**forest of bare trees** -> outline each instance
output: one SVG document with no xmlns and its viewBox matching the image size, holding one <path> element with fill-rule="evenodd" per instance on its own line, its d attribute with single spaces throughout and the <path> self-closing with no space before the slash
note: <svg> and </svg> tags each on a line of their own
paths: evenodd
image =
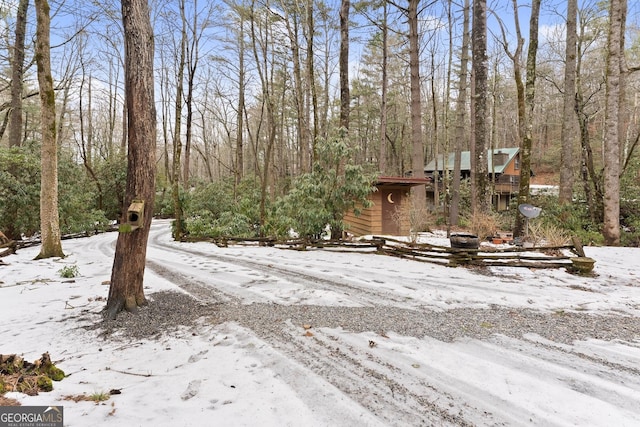
<svg viewBox="0 0 640 427">
<path fill-rule="evenodd" d="M 638 244 L 640 181 L 638 102 L 640 58 L 639 7 L 624 0 L 395 1 L 251 0 L 148 0 L 153 31 L 156 126 L 155 214 L 176 217 L 173 235 L 199 234 L 205 227 L 219 227 L 219 233 L 267 235 L 292 228 L 283 218 L 296 218 L 295 208 L 323 205 L 304 221 L 339 225 L 334 210 L 351 207 L 325 199 L 341 197 L 359 201 L 376 175 L 421 177 L 424 164 L 439 155 L 471 150 L 474 154 L 472 184 L 460 182 L 457 171 L 447 171 L 444 189 L 429 209 L 433 224 L 468 225 L 474 216 L 491 215 L 491 184 L 486 167 L 486 149 L 520 147 L 522 166 L 517 203 L 531 203 L 530 183 L 559 186 L 559 194 L 541 202 L 552 223 L 590 241 L 613 244 Z M 124 33 L 120 1 L 49 0 L 51 81 L 56 103 L 47 116 L 39 64 L 36 1 L 0 1 L 0 51 L 5 65 L 0 72 L 0 229 L 13 238 L 40 232 L 39 201 L 51 184 L 59 188 L 60 229 L 73 232 L 120 218 L 126 208 L 127 128 Z M 52 166 L 51 137 L 57 146 L 59 185 L 47 180 Z M 502 228 L 521 228 L 515 208 L 503 214 Z"/>
</svg>

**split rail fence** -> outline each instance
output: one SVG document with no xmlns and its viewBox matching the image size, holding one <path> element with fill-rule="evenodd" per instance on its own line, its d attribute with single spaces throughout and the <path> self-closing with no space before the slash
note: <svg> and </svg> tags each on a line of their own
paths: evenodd
<svg viewBox="0 0 640 427">
<path fill-rule="evenodd" d="M 477 249 L 458 248 L 424 243 L 414 243 L 386 237 L 375 236 L 365 240 L 339 240 L 305 239 L 280 240 L 268 238 L 250 239 L 230 237 L 195 239 L 184 239 L 188 241 L 207 241 L 226 248 L 229 244 L 273 246 L 285 249 L 301 250 L 324 249 L 339 251 L 375 253 L 454 267 L 459 266 L 550 268 L 567 268 L 570 272 L 590 273 L 596 261 L 586 257 L 581 242 L 575 237 L 570 244 L 558 246 L 535 246 L 531 247 L 482 245 Z M 0 258 L 15 252 L 15 250 L 29 245 L 11 241 L 0 243 Z"/>
<path fill-rule="evenodd" d="M 386 237 L 375 236 L 368 239 L 351 241 L 345 240 L 299 239 L 287 240 L 279 240 L 267 238 L 261 239 L 248 239 L 228 237 L 211 239 L 203 239 L 224 248 L 231 244 L 242 245 L 244 244 L 274 246 L 286 249 L 306 250 L 322 248 L 352 252 L 356 251 L 382 254 L 424 262 L 435 263 L 452 267 L 459 266 L 499 266 L 537 268 L 566 268 L 572 271 L 579 269 L 575 261 L 579 260 L 585 260 L 592 265 L 585 272 L 590 272 L 594 261 L 586 257 L 581 242 L 575 237 L 570 244 L 558 246 L 541 246 L 525 247 L 512 245 L 508 246 L 500 246 L 482 245 L 477 249 L 458 248 L 424 243 L 414 243 Z"/>
</svg>

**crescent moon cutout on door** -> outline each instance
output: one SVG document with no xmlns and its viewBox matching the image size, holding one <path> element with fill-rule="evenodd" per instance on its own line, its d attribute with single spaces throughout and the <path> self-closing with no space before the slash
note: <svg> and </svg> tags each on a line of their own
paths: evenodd
<svg viewBox="0 0 640 427">
<path fill-rule="evenodd" d="M 394 204 L 395 203 L 392 199 L 392 193 L 389 193 L 387 197 L 387 199 L 390 204 Z"/>
</svg>

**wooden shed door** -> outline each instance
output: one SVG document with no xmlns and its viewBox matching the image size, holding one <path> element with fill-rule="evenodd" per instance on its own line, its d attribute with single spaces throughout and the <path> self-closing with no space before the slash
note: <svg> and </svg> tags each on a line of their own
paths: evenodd
<svg viewBox="0 0 640 427">
<path fill-rule="evenodd" d="M 382 234 L 389 235 L 400 235 L 400 224 L 398 214 L 402 205 L 403 195 L 402 189 L 382 188 Z"/>
</svg>

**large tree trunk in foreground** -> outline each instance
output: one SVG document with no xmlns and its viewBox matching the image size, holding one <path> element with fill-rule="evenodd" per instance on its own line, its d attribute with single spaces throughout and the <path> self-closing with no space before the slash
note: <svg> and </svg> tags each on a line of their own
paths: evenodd
<svg viewBox="0 0 640 427">
<path fill-rule="evenodd" d="M 463 8 L 463 23 L 462 50 L 460 60 L 460 68 L 458 84 L 458 97 L 456 103 L 456 115 L 454 139 L 454 165 L 451 188 L 451 201 L 449 213 L 450 226 L 457 226 L 459 218 L 460 204 L 461 169 L 461 153 L 463 150 L 463 142 L 466 138 L 465 128 L 466 114 L 466 102 L 468 91 L 468 69 L 470 37 L 469 33 L 470 17 L 470 5 L 469 0 L 465 0 Z"/>
<path fill-rule="evenodd" d="M 41 160 L 41 183 L 40 206 L 41 235 L 42 243 L 41 250 L 37 258 L 64 257 L 61 244 L 61 235 L 59 225 L 58 200 L 58 175 L 55 112 L 55 96 L 51 71 L 50 54 L 50 10 L 47 0 L 35 0 L 37 20 L 36 41 L 36 57 L 41 106 L 41 131 L 42 135 Z"/>
<path fill-rule="evenodd" d="M 520 118 L 523 122 L 522 130 L 523 130 L 520 149 L 520 158 L 521 162 L 518 201 L 518 205 L 530 202 L 531 155 L 533 143 L 533 116 L 535 104 L 535 95 L 536 63 L 538 43 L 538 29 L 540 6 L 541 0 L 533 0 L 529 26 L 529 44 L 527 58 L 526 78 L 524 98 L 524 107 L 521 111 L 525 114 Z M 527 234 L 527 222 L 523 215 L 516 209 L 516 218 L 514 230 L 514 236 L 522 236 Z M 514 10 L 517 10 L 517 2 L 514 0 Z"/>
<path fill-rule="evenodd" d="M 145 204 L 142 227 L 131 231 L 123 227 L 118 237 L 112 272 L 108 301 L 105 309 L 107 318 L 112 319 L 122 310 L 136 311 L 137 307 L 146 304 L 143 288 L 143 278 L 145 267 L 147 241 L 153 213 L 155 184 L 156 115 L 154 101 L 153 62 L 154 41 L 147 0 L 122 0 L 122 12 L 125 37 L 125 86 L 128 117 L 128 165 L 126 195 L 126 207 L 135 199 L 143 200 Z"/>
<path fill-rule="evenodd" d="M 485 214 L 490 212 L 491 206 L 491 195 L 489 187 L 487 153 L 487 63 L 487 32 L 486 13 L 487 7 L 486 0 L 473 1 L 472 48 L 473 69 L 474 77 L 473 108 L 474 149 L 472 157 L 472 209 L 474 214 L 478 213 Z"/>
<path fill-rule="evenodd" d="M 620 88 L 623 84 L 624 77 L 621 73 L 624 33 L 626 13 L 626 0 L 612 0 L 610 4 L 610 17 L 607 47 L 606 76 L 605 122 L 604 139 L 604 211 L 603 236 L 607 245 L 620 245 L 620 135 L 619 119 Z"/>
<path fill-rule="evenodd" d="M 422 110 L 420 86 L 419 40 L 418 12 L 419 14 L 419 0 L 409 0 L 407 12 L 409 29 L 409 48 L 410 88 L 411 99 L 410 103 L 411 125 L 412 165 L 412 176 L 416 178 L 424 178 L 424 151 L 422 127 Z M 416 185 L 411 190 L 414 206 L 419 212 L 426 207 L 426 192 L 425 185 Z"/>
<path fill-rule="evenodd" d="M 575 124 L 576 120 L 575 110 L 576 88 L 577 21 L 577 0 L 568 0 L 567 5 L 566 42 L 565 50 L 566 54 L 563 102 L 563 112 L 561 134 L 561 160 L 559 194 L 559 202 L 563 204 L 571 204 L 573 197 L 573 189 L 575 170 L 574 149 L 576 130 Z"/>
</svg>

